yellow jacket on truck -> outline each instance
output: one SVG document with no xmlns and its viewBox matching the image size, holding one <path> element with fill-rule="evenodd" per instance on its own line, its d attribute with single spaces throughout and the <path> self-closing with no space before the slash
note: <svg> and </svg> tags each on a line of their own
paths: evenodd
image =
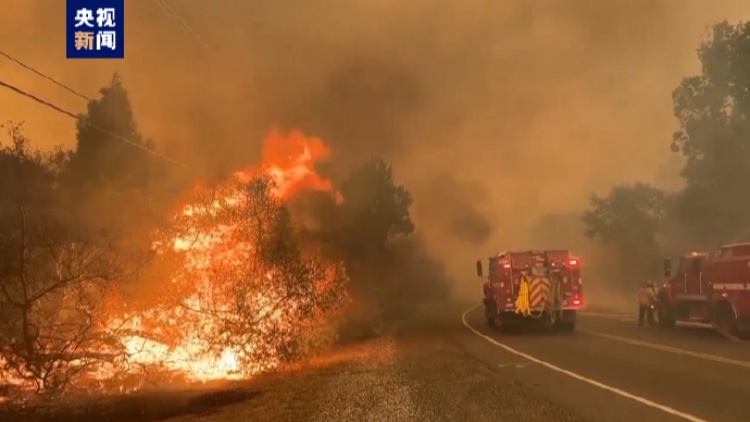
<svg viewBox="0 0 750 422">
<path fill-rule="evenodd" d="M 644 284 L 639 288 L 638 293 L 638 301 L 640 306 L 651 306 L 656 304 L 656 297 L 655 290 L 653 286 L 649 286 Z"/>
</svg>

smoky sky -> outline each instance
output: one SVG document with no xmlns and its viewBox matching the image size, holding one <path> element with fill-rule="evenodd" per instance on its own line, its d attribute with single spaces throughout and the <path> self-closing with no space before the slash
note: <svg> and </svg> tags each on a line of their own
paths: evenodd
<svg viewBox="0 0 750 422">
<path fill-rule="evenodd" d="M 226 171 L 248 165 L 259 159 L 261 138 L 270 127 L 297 128 L 323 139 L 332 149 L 333 175 L 378 154 L 393 163 L 397 179 L 415 194 L 414 219 L 434 253 L 448 257 L 448 268 L 461 275 L 477 255 L 525 241 L 540 215 L 580 211 L 592 191 L 602 192 L 614 183 L 637 180 L 677 187 L 676 158 L 667 148 L 676 123 L 671 114 L 671 92 L 683 78 L 700 71 L 695 51 L 708 25 L 721 20 L 739 21 L 750 15 L 750 2 L 735 0 L 721 2 L 634 0 L 623 2 L 592 0 L 507 1 L 497 0 L 447 1 L 327 0 L 167 1 L 198 37 L 192 36 L 152 0 L 126 0 L 126 60 L 65 60 L 64 1 L 6 0 L 8 13 L 0 18 L 1 49 L 92 97 L 118 71 L 130 93 L 140 130 L 164 151 L 206 171 Z M 74 122 L 7 91 L 0 91 L 0 119 L 26 122 L 27 133 L 39 146 L 74 145 Z M 0 61 L 0 77 L 74 112 L 85 110 L 82 101 L 4 59 Z"/>
</svg>

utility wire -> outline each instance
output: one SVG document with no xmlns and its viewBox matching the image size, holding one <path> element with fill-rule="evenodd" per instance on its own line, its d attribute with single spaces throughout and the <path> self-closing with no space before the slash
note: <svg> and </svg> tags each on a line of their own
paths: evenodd
<svg viewBox="0 0 750 422">
<path fill-rule="evenodd" d="M 190 168 L 187 164 L 183 163 L 149 148 L 142 144 L 120 136 L 100 127 L 85 121 L 77 115 L 62 108 L 52 103 L 38 97 L 4 81 L 0 80 L 0 87 L 3 87 L 45 106 L 57 112 L 82 122 L 91 127 L 101 132 L 129 145 L 140 149 L 148 153 L 172 163 L 185 168 Z"/>
<path fill-rule="evenodd" d="M 180 16 L 165 0 L 152 0 L 157 6 L 169 16 L 177 21 L 178 25 L 187 33 L 190 35 L 207 50 L 211 50 L 211 49 L 207 42 L 195 32 L 189 24 L 183 19 Z"/>
<path fill-rule="evenodd" d="M 24 68 L 44 78 L 58 86 L 79 97 L 87 101 L 92 101 L 92 99 L 85 95 L 62 83 L 30 66 L 4 52 L 5 51 L 0 50 L 0 55 L 14 62 Z"/>
</svg>

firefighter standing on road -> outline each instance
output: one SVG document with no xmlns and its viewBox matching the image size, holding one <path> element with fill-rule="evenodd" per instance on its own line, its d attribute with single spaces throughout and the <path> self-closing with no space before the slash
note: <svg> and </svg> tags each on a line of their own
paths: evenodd
<svg viewBox="0 0 750 422">
<path fill-rule="evenodd" d="M 641 285 L 638 292 L 639 309 L 638 322 L 639 327 L 643 326 L 644 322 L 644 318 L 647 319 L 650 326 L 654 326 L 654 308 L 656 304 L 656 292 L 653 282 L 648 282 Z"/>
</svg>

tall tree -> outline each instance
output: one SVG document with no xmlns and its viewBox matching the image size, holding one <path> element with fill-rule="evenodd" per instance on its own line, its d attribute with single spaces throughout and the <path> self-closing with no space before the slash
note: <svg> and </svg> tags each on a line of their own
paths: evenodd
<svg viewBox="0 0 750 422">
<path fill-rule="evenodd" d="M 710 37 L 697 49 L 703 70 L 700 75 L 685 78 L 673 93 L 674 113 L 679 120 L 680 128 L 673 136 L 672 150 L 683 154 L 687 161 L 682 174 L 687 185 L 678 202 L 678 215 L 705 246 L 712 246 L 744 236 L 750 235 L 750 216 L 747 212 L 750 200 L 750 22 L 733 25 L 723 22 L 713 26 Z"/>
<path fill-rule="evenodd" d="M 658 268 L 656 261 L 659 254 L 657 236 L 661 230 L 669 208 L 669 199 L 665 193 L 649 185 L 639 183 L 632 185 L 623 185 L 615 187 L 604 198 L 593 194 L 590 200 L 591 209 L 583 215 L 582 220 L 585 226 L 585 235 L 614 249 L 623 259 L 633 276 L 648 275 Z"/>
<path fill-rule="evenodd" d="M 86 220 L 88 225 L 97 224 L 107 235 L 130 239 L 136 249 L 150 249 L 150 229 L 162 213 L 158 207 L 164 207 L 168 199 L 162 192 L 156 196 L 154 188 L 160 181 L 154 176 L 163 175 L 163 163 L 141 147 L 153 149 L 153 145 L 139 133 L 128 94 L 118 75 L 114 74 L 109 84 L 100 90 L 100 98 L 90 101 L 86 113 L 79 116 L 76 147 L 62 181 L 70 185 L 77 200 L 70 205 L 77 207 L 80 217 Z"/>
<path fill-rule="evenodd" d="M 382 159 L 377 158 L 354 170 L 341 186 L 341 193 L 344 199 L 340 212 L 346 241 L 345 249 L 351 253 L 358 254 L 376 253 L 384 249 L 389 241 L 397 237 L 412 234 L 414 227 L 410 214 L 410 208 L 413 201 L 411 194 L 403 185 L 398 185 L 394 180 L 392 167 Z"/>
<path fill-rule="evenodd" d="M 351 279 L 350 288 L 353 298 L 357 303 L 352 310 L 344 337 L 374 334 L 389 318 L 397 318 L 406 308 L 413 308 L 414 303 L 445 295 L 446 289 L 441 267 L 429 258 L 420 239 L 412 236 L 415 228 L 410 215 L 412 196 L 405 186 L 398 184 L 394 178 L 392 166 L 382 159 L 375 158 L 354 169 L 343 182 L 339 190 L 343 199 L 340 204 L 320 199 L 316 211 L 319 226 L 309 238 L 324 244 L 326 252 L 345 262 Z"/>
<path fill-rule="evenodd" d="M 71 164 L 72 175 L 77 183 L 90 184 L 105 184 L 117 189 L 143 189 L 148 182 L 150 155 L 136 145 L 153 147 L 150 141 L 144 141 L 137 128 L 129 98 L 120 78 L 115 73 L 109 85 L 100 90 L 101 98 L 89 102 L 86 114 L 81 115 L 77 125 L 77 144 L 75 154 Z M 133 146 L 124 140 L 137 144 Z"/>
</svg>

